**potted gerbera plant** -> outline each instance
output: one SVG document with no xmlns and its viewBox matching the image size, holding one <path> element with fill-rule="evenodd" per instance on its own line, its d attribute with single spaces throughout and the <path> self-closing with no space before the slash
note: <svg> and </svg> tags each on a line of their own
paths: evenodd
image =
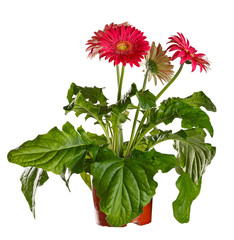
<svg viewBox="0 0 234 240">
<path fill-rule="evenodd" d="M 65 113 L 74 112 L 78 118 L 82 114 L 86 119 L 93 118 L 96 124 L 103 129 L 103 135 L 98 135 L 84 130 L 81 126 L 76 129 L 68 122 L 64 124 L 61 131 L 56 127 L 45 134 L 39 135 L 33 140 L 27 141 L 17 148 L 9 152 L 8 161 L 26 167 L 21 178 L 23 192 L 29 204 L 31 211 L 35 214 L 35 195 L 37 187 L 43 185 L 48 178 L 47 172 L 51 172 L 61 175 L 69 189 L 69 180 L 73 173 L 79 174 L 92 191 L 100 225 L 113 226 L 124 226 L 131 221 L 141 225 L 151 222 L 151 213 L 152 201 L 157 185 L 154 176 L 159 171 L 165 173 L 174 168 L 179 175 L 176 184 L 180 194 L 173 203 L 173 210 L 174 216 L 179 222 L 184 223 L 189 221 L 191 204 L 200 192 L 202 176 L 215 154 L 215 147 L 205 142 L 206 132 L 213 136 L 213 129 L 208 114 L 200 108 L 203 107 L 209 111 L 216 111 L 216 107 L 203 92 L 196 92 L 186 98 L 174 97 L 169 98 L 159 103 L 159 99 L 178 77 L 186 63 L 194 71 L 198 65 L 201 72 L 208 70 L 210 64 L 204 54 L 198 53 L 181 32 L 169 38 L 169 44 L 167 49 L 163 50 L 160 43 L 156 46 L 154 42 L 150 46 L 143 33 L 127 23 L 117 24 L 113 23 L 105 26 L 104 30 L 100 30 L 87 42 L 90 59 L 96 55 L 100 58 L 104 58 L 116 66 L 118 88 L 116 102 L 109 104 L 101 88 L 96 87 L 78 86 L 72 82 L 67 95 L 68 104 L 64 107 Z M 142 88 L 138 89 L 135 83 L 132 83 L 128 92 L 123 95 L 122 86 L 126 65 L 144 67 Z M 167 153 L 161 153 L 157 151 L 157 144 L 169 140 L 173 142 L 173 147 L 177 152 L 177 156 Z M 175 118 L 181 119 L 181 125 L 182 129 L 176 132 L 160 130 L 160 124 L 171 124 Z M 147 82 L 153 78 L 156 85 L 159 79 L 165 86 L 155 96 L 147 87 Z M 124 123 L 129 120 L 129 115 L 130 110 L 135 114 L 129 140 L 124 133 Z M 175 74 L 171 61 L 180 58 L 179 70 Z M 167 53 L 171 51 L 175 51 L 171 58 Z M 137 104 L 133 104 L 133 98 L 137 99 Z"/>
</svg>

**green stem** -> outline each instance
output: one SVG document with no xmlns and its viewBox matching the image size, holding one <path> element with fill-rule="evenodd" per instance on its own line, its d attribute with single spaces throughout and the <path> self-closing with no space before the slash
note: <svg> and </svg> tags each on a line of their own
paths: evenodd
<svg viewBox="0 0 234 240">
<path fill-rule="evenodd" d="M 105 121 L 106 120 L 105 124 L 106 128 L 105 126 L 107 133 L 107 139 L 110 139 L 111 144 L 112 146 L 113 137 L 111 141 L 110 135 L 111 134 L 112 135 L 109 122 L 108 121 L 106 117 Z"/>
<path fill-rule="evenodd" d="M 180 67 L 177 72 L 174 76 L 169 82 L 159 93 L 156 97 L 156 101 L 160 98 L 163 93 L 170 87 L 172 83 L 176 80 L 183 68 L 183 65 L 185 64 L 181 64 Z"/>
<path fill-rule="evenodd" d="M 123 139 L 122 128 L 119 122 L 119 114 L 118 114 L 116 123 L 114 131 L 114 150 L 118 157 L 123 151 Z M 121 100 L 122 85 L 124 76 L 124 71 L 125 69 L 123 65 L 122 64 L 121 75 L 119 78 L 119 68 L 117 68 L 117 74 L 118 86 L 118 90 L 117 101 Z"/>
<path fill-rule="evenodd" d="M 133 143 L 133 147 L 137 146 L 139 142 L 140 142 L 143 137 L 142 137 L 138 139 L 140 131 L 141 131 L 142 126 L 150 111 L 150 109 L 148 109 L 144 114 L 142 119 L 137 130 Z M 183 68 L 184 63 L 183 65 L 182 63 L 180 67 L 174 76 L 170 81 L 159 93 L 156 97 L 156 101 L 160 98 L 163 93 L 168 89 L 177 78 L 181 72 Z M 150 128 L 149 132 L 151 130 Z"/>
<path fill-rule="evenodd" d="M 117 77 L 117 83 L 119 87 L 120 76 L 119 71 L 119 65 L 116 65 L 116 69 Z"/>
<path fill-rule="evenodd" d="M 130 152 L 131 147 L 133 142 L 135 131 L 137 121 L 140 110 L 140 106 L 139 103 L 135 114 L 135 115 L 133 124 L 131 133 L 130 140 L 128 144 L 126 152 L 125 157 L 129 157 L 128 156 Z M 142 91 L 144 91 L 145 90 L 147 81 L 148 73 L 149 70 L 147 70 L 145 76 L 143 84 Z"/>
<path fill-rule="evenodd" d="M 121 98 L 122 86 L 124 74 L 124 70 L 125 70 L 124 66 L 122 66 L 121 75 L 120 79 L 119 80 L 118 91 L 117 100 L 118 102 Z M 117 77 L 118 79 L 118 76 Z"/>
<path fill-rule="evenodd" d="M 99 123 L 103 129 L 104 132 L 107 138 L 107 140 L 110 146 L 112 146 L 111 139 L 110 141 L 108 129 L 106 129 L 105 125 L 101 122 L 99 120 Z"/>
<path fill-rule="evenodd" d="M 150 109 L 146 110 L 146 111 L 143 116 L 138 127 L 133 141 L 132 145 L 135 146 L 135 144 L 139 135 L 141 130 L 146 118 L 147 118 L 148 115 L 151 109 Z"/>
</svg>

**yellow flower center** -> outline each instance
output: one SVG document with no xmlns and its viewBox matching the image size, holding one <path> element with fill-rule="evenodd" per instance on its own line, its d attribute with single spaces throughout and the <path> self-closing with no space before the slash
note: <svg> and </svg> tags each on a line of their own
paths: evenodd
<svg viewBox="0 0 234 240">
<path fill-rule="evenodd" d="M 116 46 L 116 50 L 120 52 L 124 52 L 128 51 L 132 49 L 132 44 L 130 42 L 126 41 L 119 41 L 118 43 L 117 41 L 115 48 Z"/>
<path fill-rule="evenodd" d="M 194 58 L 194 54 L 190 53 L 190 55 L 193 59 Z M 185 49 L 186 53 L 189 53 L 189 50 L 187 49 Z"/>
</svg>

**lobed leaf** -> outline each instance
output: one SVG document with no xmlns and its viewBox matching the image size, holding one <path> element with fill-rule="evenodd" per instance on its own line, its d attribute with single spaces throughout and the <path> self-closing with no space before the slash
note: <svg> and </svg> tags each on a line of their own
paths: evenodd
<svg viewBox="0 0 234 240">
<path fill-rule="evenodd" d="M 51 171 L 57 174 L 62 174 L 65 167 L 70 166 L 71 167 L 75 165 L 80 167 L 78 172 L 84 172 L 84 160 L 82 156 L 83 152 L 91 148 L 92 143 L 89 139 L 81 127 L 77 130 L 80 132 L 75 131 L 74 127 L 68 122 L 63 126 L 62 131 L 61 131 L 56 127 L 52 129 L 46 134 L 40 135 L 35 139 L 31 141 L 27 141 L 18 148 L 11 150 L 8 154 L 8 160 L 13 163 L 26 167 L 30 166 L 44 169 L 46 171 Z"/>
<path fill-rule="evenodd" d="M 210 98 L 208 98 L 201 90 L 200 92 L 196 92 L 192 94 L 192 95 L 188 97 L 183 99 L 184 102 L 187 103 L 192 106 L 198 107 L 202 107 L 202 106 L 206 108 L 206 110 L 216 112 L 216 107 L 213 102 L 212 102 Z"/>
<path fill-rule="evenodd" d="M 92 87 L 84 87 L 78 86 L 74 83 L 72 83 L 69 89 L 67 94 L 67 98 L 69 102 L 69 104 L 75 99 L 74 96 L 76 96 L 80 91 L 84 97 L 84 98 L 93 103 L 97 103 L 98 102 L 103 106 L 107 105 L 107 99 L 104 95 L 102 91 L 102 88 Z"/>
<path fill-rule="evenodd" d="M 77 117 L 81 115 L 82 114 L 86 114 L 85 120 L 86 118 L 86 120 L 91 117 L 95 119 L 100 122 L 102 121 L 102 116 L 106 114 L 111 110 L 106 106 L 101 106 L 100 104 L 96 104 L 96 105 L 89 101 L 87 101 L 81 91 L 76 96 L 76 98 L 68 105 L 64 107 L 64 109 L 66 112 L 67 113 L 74 110 Z"/>
<path fill-rule="evenodd" d="M 213 128 L 210 122 L 209 116 L 202 110 L 199 108 L 191 105 L 187 103 L 187 102 L 180 98 L 169 98 L 161 103 L 161 104 L 157 110 L 152 110 L 150 113 L 150 122 L 154 124 L 155 125 L 157 125 L 163 122 L 163 123 L 168 124 L 172 122 L 175 118 L 179 118 L 182 119 L 181 126 L 184 128 L 190 128 L 194 127 L 199 128 L 205 128 L 209 132 L 212 137 L 213 135 Z"/>
</svg>

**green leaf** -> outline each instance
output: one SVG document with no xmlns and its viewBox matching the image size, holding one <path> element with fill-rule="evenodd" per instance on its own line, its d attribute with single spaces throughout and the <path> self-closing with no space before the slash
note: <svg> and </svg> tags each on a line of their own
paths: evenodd
<svg viewBox="0 0 234 240">
<path fill-rule="evenodd" d="M 130 90 L 115 104 L 111 105 L 111 107 L 117 109 L 119 113 L 120 112 L 124 112 L 128 107 L 129 106 L 131 107 L 132 106 L 131 103 L 131 97 L 135 96 L 137 91 L 137 88 L 135 83 L 134 82 L 131 86 Z"/>
<path fill-rule="evenodd" d="M 64 107 L 64 109 L 66 112 L 67 113 L 74 110 L 77 117 L 81 115 L 82 114 L 86 114 L 86 120 L 91 117 L 97 120 L 99 123 L 102 122 L 102 117 L 110 111 L 107 106 L 96 105 L 92 102 L 86 100 L 82 93 L 83 92 L 79 92 L 74 100 L 68 105 Z"/>
<path fill-rule="evenodd" d="M 189 105 L 197 107 L 201 107 L 202 106 L 206 108 L 206 110 L 216 112 L 216 107 L 210 99 L 201 91 L 200 92 L 196 92 L 194 93 L 190 96 L 182 100 L 184 101 L 184 102 L 189 104 Z"/>
<path fill-rule="evenodd" d="M 181 223 L 185 223 L 189 222 L 190 216 L 190 210 L 192 202 L 196 199 L 200 192 L 201 186 L 201 177 L 199 180 L 197 185 L 193 182 L 188 173 L 182 173 L 182 174 L 178 179 L 176 183 L 176 185 L 179 191 L 179 194 L 177 198 L 173 203 L 173 209 L 174 217 Z"/>
<path fill-rule="evenodd" d="M 216 148 L 207 143 L 205 143 L 205 139 L 206 135 L 205 131 L 201 129 L 191 129 L 189 130 L 181 130 L 177 133 L 173 133 L 170 131 L 166 131 L 164 132 L 160 130 L 160 133 L 155 135 L 149 136 L 147 137 L 148 145 L 147 149 L 148 149 L 159 143 L 163 141 L 170 140 L 174 140 L 174 148 L 178 153 L 177 157 L 178 163 L 178 167 L 180 167 L 187 173 L 188 173 L 195 183 L 197 184 L 199 179 L 204 173 L 208 165 L 209 165 L 215 154 Z"/>
<path fill-rule="evenodd" d="M 177 158 L 172 154 L 166 154 L 155 151 L 155 149 L 150 150 L 150 151 L 153 155 L 153 157 L 155 161 L 154 163 L 157 168 L 157 169 L 162 171 L 162 173 L 165 173 L 169 171 L 177 165 Z M 149 145 L 152 144 L 150 140 L 149 142 L 145 137 L 137 146 L 135 149 L 137 150 L 144 151 L 149 151 L 150 148 Z M 127 143 L 124 144 L 127 145 Z M 134 154 L 134 151 L 133 152 Z"/>
<path fill-rule="evenodd" d="M 205 139 L 206 135 L 205 131 L 201 129 L 197 129 L 193 128 L 188 130 L 181 130 L 173 134 L 171 131 L 163 131 L 158 129 L 151 133 L 157 133 L 150 136 L 145 137 L 139 145 L 143 148 L 144 146 L 144 150 L 148 150 L 157 144 L 164 141 L 169 140 L 174 140 L 174 149 L 178 152 L 177 159 L 177 170 L 179 171 L 181 167 L 186 173 L 188 173 L 195 183 L 197 184 L 199 179 L 204 173 L 207 167 L 211 162 L 215 154 L 216 150 L 211 144 L 205 143 Z"/>
<path fill-rule="evenodd" d="M 89 188 L 91 190 L 92 190 L 91 179 L 90 175 L 88 173 L 84 172 L 80 173 L 80 175 L 81 177 L 85 183 Z"/>
<path fill-rule="evenodd" d="M 77 117 L 81 115 L 82 114 L 86 114 L 85 119 L 86 120 L 91 117 L 92 118 L 96 119 L 99 124 L 103 126 L 104 124 L 102 120 L 103 116 L 110 112 L 111 109 L 107 106 L 107 99 L 104 95 L 102 91 L 102 88 L 92 87 L 93 88 L 87 87 L 83 87 L 85 88 L 75 85 L 77 84 L 72 83 L 70 88 L 68 91 L 67 98 L 69 102 L 69 105 L 65 106 L 64 109 L 66 112 L 66 114 L 71 111 L 75 111 L 75 113 Z"/>
<path fill-rule="evenodd" d="M 148 90 L 144 91 L 138 91 L 137 90 L 136 95 L 139 101 L 140 107 L 143 109 L 149 109 L 153 107 L 156 107 L 156 98 L 154 94 L 153 94 Z"/>
<path fill-rule="evenodd" d="M 130 105 L 129 103 L 127 109 L 132 110 L 137 109 L 139 107 L 134 105 L 135 104 L 130 103 Z"/>
<path fill-rule="evenodd" d="M 93 133 L 87 132 L 87 134 L 89 138 L 92 142 L 94 142 L 100 146 L 105 145 L 103 144 L 108 144 L 107 140 L 104 134 L 100 135 L 95 134 Z"/>
<path fill-rule="evenodd" d="M 114 118 L 120 114 L 126 111 L 128 108 L 129 106 L 130 108 L 132 107 L 131 98 L 132 97 L 136 94 L 137 91 L 136 84 L 133 83 L 131 86 L 130 90 L 115 104 L 113 104 L 110 106 L 112 118 Z"/>
<path fill-rule="evenodd" d="M 192 129 L 178 132 L 174 136 L 172 135 L 170 136 L 171 140 L 173 137 L 175 141 L 174 148 L 177 150 L 178 154 L 177 158 L 180 165 L 186 173 L 188 173 L 191 179 L 197 184 L 200 178 L 204 173 L 207 167 L 211 162 L 217 149 L 210 144 L 203 142 L 206 135 L 204 131 L 200 129 L 200 130 L 196 129 Z M 184 138 L 184 134 L 187 136 Z"/>
<path fill-rule="evenodd" d="M 172 122 L 175 118 L 179 118 L 182 119 L 181 126 L 184 128 L 189 128 L 187 129 L 194 127 L 203 129 L 204 127 L 209 132 L 212 137 L 213 135 L 213 128 L 210 122 L 209 116 L 202 110 L 198 107 L 193 106 L 189 104 L 188 103 L 188 99 L 186 100 L 179 98 L 170 98 L 162 102 L 158 109 L 152 109 L 150 112 L 150 125 L 155 126 L 163 122 L 163 123 L 168 124 Z"/>
<path fill-rule="evenodd" d="M 83 172 L 84 171 L 85 159 L 87 151 L 88 150 L 81 150 L 76 156 L 76 158 L 72 161 L 68 162 L 66 165 L 66 167 L 70 169 L 72 175 L 74 173 L 78 174 Z"/>
<path fill-rule="evenodd" d="M 100 199 L 100 209 L 107 215 L 106 219 L 111 226 L 120 226 L 124 225 L 142 213 L 143 208 L 151 199 L 155 193 L 155 190 L 158 184 L 152 179 L 158 170 L 153 157 L 153 153 L 149 152 L 145 152 L 135 151 L 131 158 L 125 159 L 118 158 L 113 151 L 107 148 L 101 148 L 96 160 L 91 166 L 91 170 L 93 177 L 93 184 L 97 192 L 97 194 Z"/>
<path fill-rule="evenodd" d="M 24 167 L 28 166 L 41 168 L 47 171 L 51 171 L 57 174 L 62 174 L 65 167 L 68 166 L 79 165 L 79 171 L 82 172 L 84 171 L 84 163 L 83 158 L 81 158 L 83 151 L 90 149 L 93 143 L 90 141 L 82 128 L 78 128 L 79 134 L 68 121 L 63 127 L 61 132 L 57 127 L 52 129 L 46 134 L 40 135 L 32 141 L 28 141 L 21 145 L 20 147 L 13 150 L 8 153 L 8 160 L 13 163 L 15 163 Z"/>
<path fill-rule="evenodd" d="M 35 198 L 36 192 L 38 187 L 43 185 L 48 179 L 49 178 L 46 171 L 33 167 L 26 167 L 20 179 L 22 185 L 21 189 L 29 205 L 31 211 L 32 211 L 34 217 L 35 219 Z"/>
<path fill-rule="evenodd" d="M 168 172 L 177 165 L 177 161 L 176 157 L 172 154 L 165 154 L 155 151 L 154 152 L 155 165 L 157 166 L 158 170 L 159 169 L 164 173 Z"/>
<path fill-rule="evenodd" d="M 97 103 L 98 102 L 103 106 L 107 105 L 106 100 L 107 102 L 107 98 L 104 95 L 102 91 L 102 88 L 92 87 L 82 87 L 78 86 L 74 83 L 72 83 L 69 89 L 67 94 L 67 98 L 69 102 L 69 104 L 75 99 L 74 96 L 76 96 L 80 91 L 84 97 L 84 98 L 93 103 Z"/>
<path fill-rule="evenodd" d="M 163 141 L 168 140 L 168 138 L 172 133 L 172 131 L 163 131 L 159 129 L 156 130 L 156 127 L 154 130 L 150 132 L 151 135 L 150 136 L 146 136 L 145 138 L 147 143 L 147 147 L 146 150 L 149 150 L 150 149 L 157 144 Z"/>
</svg>

